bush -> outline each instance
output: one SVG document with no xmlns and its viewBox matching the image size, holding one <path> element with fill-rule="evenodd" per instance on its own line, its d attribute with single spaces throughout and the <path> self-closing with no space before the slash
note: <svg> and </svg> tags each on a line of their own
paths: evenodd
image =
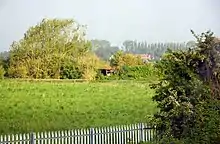
<svg viewBox="0 0 220 144">
<path fill-rule="evenodd" d="M 60 76 L 61 74 L 61 79 L 79 79 L 83 76 L 82 75 L 79 70 L 79 69 L 74 66 L 73 64 L 68 64 L 70 65 L 66 65 L 62 67 L 61 68 L 61 72 Z"/>
<path fill-rule="evenodd" d="M 82 77 L 80 78 L 90 80 L 95 80 L 97 75 L 97 69 L 103 64 L 102 62 L 95 54 L 91 53 L 86 53 L 86 54 L 78 58 L 76 65 L 79 70 L 82 74 Z"/>
<path fill-rule="evenodd" d="M 121 68 L 117 69 L 115 73 L 110 76 L 105 76 L 99 72 L 97 76 L 96 77 L 97 80 L 146 80 L 150 78 L 151 79 L 156 79 L 156 72 L 154 67 L 152 63 L 149 63 L 144 65 L 130 66 L 122 66 Z"/>
<path fill-rule="evenodd" d="M 147 65 L 133 66 L 125 66 L 121 69 L 123 70 L 119 72 L 121 73 L 119 74 L 122 80 L 123 79 L 127 79 L 142 80 L 146 79 L 150 77 L 153 77 L 155 73 L 153 66 L 154 65 L 148 64 Z"/>
<path fill-rule="evenodd" d="M 184 140 L 186 144 L 190 143 L 201 144 L 208 144 L 206 143 L 218 144 L 220 141 L 220 116 L 219 112 L 220 101 L 210 100 L 208 101 L 203 103 L 196 106 L 196 113 L 195 122 L 191 127 L 189 132 L 187 136 Z"/>
<path fill-rule="evenodd" d="M 120 51 L 116 52 L 110 60 L 110 65 L 113 67 L 119 68 L 126 65 L 129 66 L 143 65 L 144 63 L 140 56 L 137 56 L 133 54 L 127 53 L 122 52 L 124 51 Z"/>
<path fill-rule="evenodd" d="M 85 53 L 85 54 L 77 58 L 77 60 L 73 61 L 74 60 L 64 61 L 63 67 L 62 65 L 61 70 L 61 79 L 79 79 L 94 80 L 97 76 L 97 69 L 103 65 L 107 64 L 105 63 L 98 58 L 97 56 L 92 53 Z"/>
<path fill-rule="evenodd" d="M 158 130 L 159 143 L 163 143 L 186 144 L 190 143 L 195 144 L 215 144 L 219 143 L 220 139 L 220 88 L 220 64 L 219 53 L 220 43 L 216 45 L 212 32 L 202 33 L 202 36 L 197 36 L 193 33 L 197 40 L 196 48 L 185 51 L 177 51 L 175 52 L 170 50 L 156 65 L 160 78 L 158 84 L 152 86 L 156 91 L 153 100 L 157 102 L 160 111 L 154 115 L 154 121 L 157 126 Z"/>
<path fill-rule="evenodd" d="M 5 71 L 2 65 L 0 65 L 0 79 L 4 79 Z"/>
</svg>

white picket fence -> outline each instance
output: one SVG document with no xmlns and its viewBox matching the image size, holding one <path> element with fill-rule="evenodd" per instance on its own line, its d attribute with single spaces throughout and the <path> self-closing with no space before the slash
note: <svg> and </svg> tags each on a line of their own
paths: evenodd
<svg viewBox="0 0 220 144">
<path fill-rule="evenodd" d="M 75 130 L 61 131 L 48 132 L 36 133 L 24 134 L 8 135 L 0 136 L 0 144 L 129 144 L 138 144 L 138 143 L 143 141 L 144 142 L 152 140 L 153 136 L 156 134 L 156 130 L 146 124 L 141 123 L 141 124 L 124 125 L 111 127 L 102 127 L 98 128 L 82 129 Z"/>
</svg>

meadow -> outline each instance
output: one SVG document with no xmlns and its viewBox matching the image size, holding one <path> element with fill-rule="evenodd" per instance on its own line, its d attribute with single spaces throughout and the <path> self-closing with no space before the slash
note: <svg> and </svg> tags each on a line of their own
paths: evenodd
<svg viewBox="0 0 220 144">
<path fill-rule="evenodd" d="M 129 124 L 143 122 L 148 122 L 148 116 L 152 115 L 156 110 L 155 105 L 151 99 L 154 91 L 149 88 L 149 83 L 129 81 L 125 82 L 114 81 L 110 82 L 67 82 L 34 82 L 11 80 L 0 80 L 0 134 L 23 133 L 34 131 L 36 132 L 41 131 L 64 130 L 79 128 L 84 128 L 102 126 L 106 126 L 122 124 Z"/>
</svg>

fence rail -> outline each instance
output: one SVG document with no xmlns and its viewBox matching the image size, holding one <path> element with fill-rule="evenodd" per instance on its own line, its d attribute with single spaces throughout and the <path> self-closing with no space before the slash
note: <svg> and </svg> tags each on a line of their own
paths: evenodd
<svg viewBox="0 0 220 144">
<path fill-rule="evenodd" d="M 140 142 L 144 142 L 152 140 L 153 136 L 156 134 L 156 130 L 150 126 L 142 123 L 140 124 L 124 125 L 108 127 L 93 128 L 87 129 L 82 129 L 63 131 L 44 132 L 38 133 L 21 134 L 11 135 L 4 135 L 0 136 L 0 144 L 129 144 L 137 144 Z"/>
</svg>

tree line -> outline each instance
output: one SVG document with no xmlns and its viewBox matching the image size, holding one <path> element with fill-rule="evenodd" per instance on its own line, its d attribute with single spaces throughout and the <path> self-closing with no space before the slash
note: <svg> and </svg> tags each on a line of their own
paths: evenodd
<svg viewBox="0 0 220 144">
<path fill-rule="evenodd" d="M 166 52 L 168 48 L 175 50 L 182 49 L 186 49 L 189 45 L 193 45 L 196 43 L 192 41 L 185 43 L 154 43 L 140 42 L 129 40 L 125 40 L 122 47 L 112 46 L 110 42 L 106 40 L 96 40 L 98 39 L 88 40 L 86 37 L 86 27 L 71 19 L 44 19 L 36 25 L 29 28 L 20 41 L 14 41 L 11 45 L 9 51 L 0 53 L 1 62 L 0 63 L 1 75 L 11 78 L 31 78 L 42 79 L 46 78 L 63 79 L 76 79 L 80 78 L 87 79 L 94 79 L 98 69 L 111 65 L 110 57 L 120 51 L 129 54 L 151 54 L 157 61 Z M 133 58 L 133 57 L 128 55 L 128 57 Z"/>
<path fill-rule="evenodd" d="M 93 52 L 101 59 L 105 61 L 109 61 L 109 59 L 112 55 L 118 51 L 124 51 L 125 53 L 138 54 L 149 54 L 153 56 L 155 60 L 156 60 L 160 59 L 163 54 L 169 49 L 175 50 L 186 49 L 195 45 L 195 42 L 193 41 L 179 43 L 175 42 L 177 43 L 154 43 L 140 42 L 129 40 L 124 41 L 122 47 L 116 46 L 112 46 L 110 42 L 106 40 L 93 39 L 91 40 L 92 48 L 91 47 L 92 51 Z M 9 52 L 7 51 L 5 51 L 0 53 L 0 57 L 2 57 L 5 59 L 9 56 Z"/>
<path fill-rule="evenodd" d="M 156 60 L 160 59 L 161 56 L 169 49 L 175 50 L 186 49 L 196 44 L 194 43 L 196 42 L 192 41 L 179 43 L 169 42 L 171 43 L 147 43 L 146 41 L 142 42 L 135 41 L 131 40 L 125 40 L 123 43 L 122 47 L 115 46 L 111 46 L 111 44 L 109 41 L 105 40 L 99 40 L 95 39 L 97 40 L 91 40 L 93 46 L 92 50 L 94 51 L 97 56 L 104 60 L 109 60 L 109 57 L 116 52 L 120 50 L 124 51 L 125 53 L 138 54 L 148 54 L 152 55 L 155 59 Z"/>
</svg>

